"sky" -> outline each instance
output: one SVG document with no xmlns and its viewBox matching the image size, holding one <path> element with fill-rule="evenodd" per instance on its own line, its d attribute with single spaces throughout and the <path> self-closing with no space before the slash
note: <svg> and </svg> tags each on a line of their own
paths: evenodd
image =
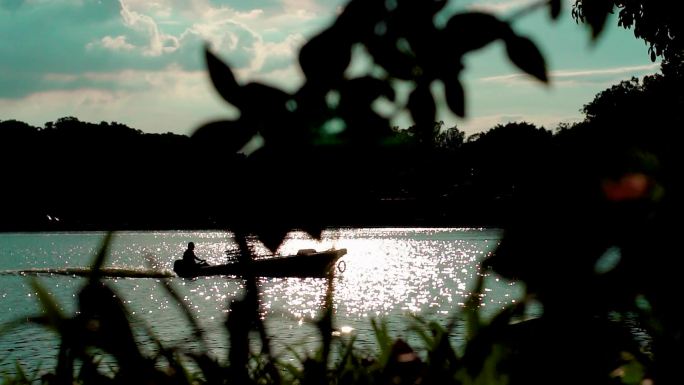
<svg viewBox="0 0 684 385">
<path fill-rule="evenodd" d="M 237 111 L 218 97 L 205 71 L 202 46 L 206 43 L 233 68 L 240 82 L 259 81 L 290 91 L 296 90 L 304 81 L 296 59 L 298 50 L 307 40 L 331 24 L 347 0 L 0 0 L 0 120 L 18 119 L 38 126 L 65 116 L 74 116 L 85 121 L 117 121 L 146 132 L 189 134 L 205 122 L 236 117 Z M 466 119 L 456 118 L 443 106 L 437 118 L 470 134 L 512 121 L 525 121 L 552 129 L 562 122 L 568 123 L 583 119 L 580 109 L 600 91 L 622 80 L 658 72 L 658 64 L 650 61 L 645 43 L 634 38 L 632 31 L 618 28 L 614 17 L 598 41 L 592 42 L 587 28 L 577 25 L 570 16 L 571 0 L 566 0 L 561 19 L 553 23 L 544 9 L 515 20 L 514 30 L 536 42 L 546 59 L 551 81 L 549 85 L 539 83 L 524 75 L 508 61 L 504 47 L 498 43 L 466 56 L 466 69 L 461 76 L 466 92 Z M 528 4 L 531 0 L 452 0 L 446 13 L 473 10 L 492 12 L 504 18 Z M 371 69 L 372 63 L 357 49 L 348 74 L 355 77 Z M 394 125 L 406 128 L 412 124 L 407 114 L 393 114 Z M 441 100 L 440 90 L 437 86 L 433 93 Z"/>
</svg>

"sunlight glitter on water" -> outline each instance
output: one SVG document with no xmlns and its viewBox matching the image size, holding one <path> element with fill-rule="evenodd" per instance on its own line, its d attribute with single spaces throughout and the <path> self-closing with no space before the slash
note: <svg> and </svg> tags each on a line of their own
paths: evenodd
<svg viewBox="0 0 684 385">
<path fill-rule="evenodd" d="M 450 232 L 464 235 L 459 230 L 371 229 L 365 233 L 361 230 L 354 230 L 346 234 L 344 229 L 325 238 L 320 242 L 312 241 L 302 234 L 292 234 L 281 248 L 283 254 L 293 253 L 300 248 L 312 248 L 321 249 L 332 247 L 333 242 L 349 251 L 342 259 L 346 265 L 346 270 L 335 278 L 334 302 L 337 316 L 356 319 L 392 316 L 408 313 L 418 314 L 424 312 L 435 314 L 453 313 L 455 304 L 464 302 L 469 293 L 467 289 L 474 282 L 479 270 L 478 261 L 495 246 L 497 238 L 483 238 L 470 234 L 463 239 L 445 234 Z M 286 318 L 315 317 L 323 302 L 325 291 L 325 281 L 293 279 L 280 281 L 264 281 L 263 301 L 269 310 Z M 492 294 L 489 302 L 511 301 L 508 297 L 497 297 Z"/>
<path fill-rule="evenodd" d="M 500 236 L 499 231 L 483 229 L 342 229 L 324 232 L 322 241 L 313 240 L 304 233 L 291 233 L 278 251 L 282 255 L 295 254 L 299 249 L 310 248 L 322 250 L 334 247 L 347 249 L 348 253 L 340 259 L 346 263 L 346 270 L 335 275 L 333 299 L 335 322 L 340 332 L 353 333 L 359 342 L 371 344 L 373 339 L 369 318 L 379 317 L 387 320 L 391 330 L 399 333 L 407 328 L 406 314 L 411 314 L 446 322 L 460 309 L 480 272 L 480 261 L 495 248 Z M 316 334 L 311 321 L 319 317 L 325 298 L 327 284 L 324 279 L 279 278 L 275 279 L 260 279 L 262 314 L 272 335 L 282 344 L 314 343 Z M 171 271 L 173 260 L 180 257 L 189 241 L 195 241 L 197 255 L 214 263 L 225 263 L 225 251 L 236 247 L 231 235 L 223 232 L 166 232 L 144 233 L 127 232 L 116 235 L 106 266 L 136 269 L 148 268 L 146 257 L 152 250 L 155 255 L 154 267 Z M 1 235 L 0 244 L 5 254 L 0 261 L 0 269 L 47 267 L 88 267 L 103 236 L 102 232 L 73 234 L 31 235 Z M 168 296 L 158 279 L 114 279 L 108 280 L 140 322 L 146 322 L 162 341 L 183 346 L 196 344 L 180 305 Z M 230 303 L 243 294 L 243 280 L 234 278 L 209 277 L 193 280 L 173 278 L 169 280 L 209 336 L 211 347 L 224 352 L 227 341 L 223 324 Z M 0 323 L 38 311 L 33 291 L 22 277 L 0 275 Z M 47 276 L 40 280 L 69 314 L 75 310 L 75 295 L 84 282 L 82 278 Z M 513 283 L 488 279 L 483 300 L 485 311 L 497 309 L 520 298 L 520 288 Z M 0 337 L 0 347 L 14 346 L 28 336 L 24 332 Z M 54 344 L 54 335 L 29 332 L 39 346 Z M 258 252 L 267 253 L 263 245 L 256 244 Z M 21 357 L 25 354 L 17 351 L 10 357 Z M 47 349 L 44 358 L 54 357 Z"/>
</svg>

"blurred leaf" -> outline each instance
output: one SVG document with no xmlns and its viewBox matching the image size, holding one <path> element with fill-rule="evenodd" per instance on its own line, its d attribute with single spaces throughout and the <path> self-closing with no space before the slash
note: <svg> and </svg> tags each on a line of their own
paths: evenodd
<svg viewBox="0 0 684 385">
<path fill-rule="evenodd" d="M 509 381 L 506 373 L 500 370 L 502 361 L 505 359 L 505 348 L 498 344 L 492 345 L 487 354 L 483 356 L 481 360 L 477 362 L 478 369 L 472 371 L 467 366 L 457 374 L 457 378 L 462 384 L 481 385 L 508 385 Z"/>
<path fill-rule="evenodd" d="M 31 286 L 36 293 L 44 312 L 48 319 L 49 325 L 58 329 L 65 318 L 55 300 L 34 277 L 30 281 Z"/>
<path fill-rule="evenodd" d="M 352 0 L 347 3 L 335 22 L 335 27 L 342 33 L 346 34 L 351 42 L 365 41 L 376 33 L 374 30 L 377 25 L 387 13 L 387 9 L 383 1 Z"/>
<path fill-rule="evenodd" d="M 319 222 L 317 223 L 310 223 L 306 225 L 302 226 L 302 228 L 301 229 L 311 236 L 313 238 L 317 240 L 320 240 L 322 236 L 322 231 L 324 230 L 324 226 Z"/>
<path fill-rule="evenodd" d="M 420 83 L 410 94 L 407 107 L 410 111 L 415 124 L 420 128 L 431 129 L 435 121 L 436 111 L 436 107 L 433 96 L 430 89 L 430 85 L 426 83 Z"/>
<path fill-rule="evenodd" d="M 464 307 L 464 312 L 466 319 L 466 338 L 470 340 L 476 337 L 482 328 L 482 322 L 479 313 L 479 308 L 484 285 L 484 278 L 482 275 L 478 275 L 475 287 L 469 296 Z"/>
<path fill-rule="evenodd" d="M 19 362 L 15 360 L 15 379 L 16 383 L 21 384 L 30 384 L 32 383 L 27 377 L 23 368 Z"/>
<path fill-rule="evenodd" d="M 230 376 L 235 383 L 248 383 L 249 375 L 247 365 L 250 352 L 249 343 L 249 333 L 252 328 L 252 318 L 256 316 L 253 304 L 247 299 L 243 298 L 235 301 L 230 304 L 229 310 L 230 310 L 226 324 L 230 340 L 230 347 L 228 356 L 230 364 Z"/>
<path fill-rule="evenodd" d="M 265 226 L 261 227 L 255 231 L 258 236 L 260 240 L 271 252 L 275 253 L 289 232 L 292 229 L 286 226 Z"/>
<path fill-rule="evenodd" d="M 199 342 L 205 353 L 207 350 L 207 346 L 206 341 L 204 337 L 204 332 L 202 328 L 198 323 L 189 307 L 168 280 L 160 280 L 160 283 L 169 296 L 179 305 L 186 319 L 191 326 L 193 331 L 193 334 Z"/>
<path fill-rule="evenodd" d="M 369 104 L 383 96 L 392 101 L 395 100 L 395 93 L 394 89 L 388 81 L 369 76 L 364 76 L 358 78 L 350 79 L 341 90 L 341 92 L 345 98 L 353 98 L 355 104 Z"/>
<path fill-rule="evenodd" d="M 514 317 L 519 317 L 523 315 L 525 308 L 525 301 L 519 301 L 509 305 L 508 304 L 504 310 L 499 311 L 486 327 L 488 333 L 492 335 L 503 335 L 506 329 L 510 324 Z"/>
<path fill-rule="evenodd" d="M 249 104 L 251 109 L 261 112 L 277 109 L 277 110 L 286 108 L 286 104 L 292 97 L 290 94 L 280 89 L 256 82 L 251 82 L 242 87 L 241 95 L 245 100 L 245 104 Z"/>
<path fill-rule="evenodd" d="M 239 96 L 240 88 L 229 66 L 225 64 L 222 60 L 217 57 L 210 51 L 208 46 L 205 46 L 205 57 L 210 77 L 215 88 L 222 97 L 228 102 L 236 106 L 239 104 Z"/>
<path fill-rule="evenodd" d="M 288 344 L 287 344 L 282 347 L 287 351 L 287 352 L 295 358 L 295 360 L 299 362 L 300 364 L 303 363 L 306 358 L 303 354 L 295 349 L 295 348 Z"/>
<path fill-rule="evenodd" d="M 77 377 L 80 383 L 87 384 L 109 385 L 114 383 L 113 380 L 103 375 L 99 372 L 98 367 L 101 361 L 101 358 L 92 357 L 88 353 L 82 361 L 81 367 L 79 373 Z"/>
<path fill-rule="evenodd" d="M 198 128 L 191 137 L 201 143 L 218 147 L 219 145 L 223 151 L 227 153 L 235 153 L 241 149 L 253 138 L 256 133 L 255 129 L 244 124 L 240 121 L 218 121 L 208 123 Z"/>
<path fill-rule="evenodd" d="M 549 0 L 549 3 L 550 15 L 553 20 L 556 20 L 559 16 L 561 12 L 562 8 L 562 0 Z"/>
<path fill-rule="evenodd" d="M 423 366 L 421 360 L 412 347 L 401 338 L 397 338 L 392 345 L 389 359 L 383 370 L 383 376 L 392 383 L 399 384 L 413 384 L 420 383 L 420 377 Z"/>
<path fill-rule="evenodd" d="M 242 110 L 241 120 L 248 124 L 258 124 L 258 130 L 266 129 L 270 130 L 274 127 L 268 127 L 268 124 L 277 124 L 282 127 L 284 116 L 287 112 L 287 103 L 292 100 L 292 96 L 286 92 L 276 88 L 257 82 L 251 82 L 242 87 L 240 95 L 241 99 L 237 106 Z"/>
<path fill-rule="evenodd" d="M 545 60 L 537 47 L 530 39 L 512 34 L 506 41 L 506 46 L 508 55 L 511 61 L 521 69 L 527 73 L 546 83 L 548 81 L 547 77 Z"/>
<path fill-rule="evenodd" d="M 397 47 L 397 41 L 386 37 L 380 38 L 376 37 L 366 42 L 366 46 L 376 63 L 384 68 L 391 77 L 406 80 L 412 80 L 415 76 L 416 63 L 415 58 L 408 54 L 402 53 Z"/>
<path fill-rule="evenodd" d="M 128 316 L 130 312 L 126 309 L 119 295 L 103 282 L 91 281 L 83 287 L 78 296 L 80 312 L 78 316 L 85 328 L 88 343 L 108 351 L 115 357 L 122 372 L 138 370 L 143 361 L 142 355 L 138 348 Z"/>
<path fill-rule="evenodd" d="M 378 321 L 372 318 L 371 324 L 378 346 L 380 350 L 380 354 L 378 357 L 378 361 L 381 366 L 385 366 L 390 357 L 391 353 L 391 348 L 393 344 L 390 336 L 388 331 L 387 324 L 383 321 Z"/>
<path fill-rule="evenodd" d="M 621 367 L 622 374 L 621 379 L 623 384 L 632 385 L 636 385 L 643 384 L 643 381 L 646 375 L 645 367 L 637 360 L 632 357 L 628 362 Z"/>
<path fill-rule="evenodd" d="M 224 367 L 218 362 L 207 354 L 188 354 L 195 362 L 200 369 L 202 377 L 205 379 L 207 384 L 222 384 L 227 377 L 229 371 Z M 190 379 L 192 375 L 187 370 L 184 365 L 179 367 L 185 372 L 185 378 Z M 192 384 L 203 383 L 200 381 L 187 381 Z"/>
<path fill-rule="evenodd" d="M 304 133 L 305 129 L 296 119 L 297 103 L 292 95 L 280 89 L 256 82 L 251 82 L 242 87 L 241 94 L 241 106 L 242 114 L 240 119 L 244 124 L 256 128 L 264 139 L 266 146 L 276 146 L 290 149 L 294 146 L 301 144 L 305 141 Z"/>
<path fill-rule="evenodd" d="M 340 102 L 336 111 L 344 121 L 346 128 L 342 135 L 358 143 L 371 143 L 385 138 L 390 132 L 388 121 L 375 112 L 372 105 L 374 101 L 383 96 L 393 100 L 395 96 L 394 91 L 388 81 L 368 76 L 348 80 L 340 89 Z"/>
<path fill-rule="evenodd" d="M 446 0 L 427 0 L 419 1 L 407 0 L 409 1 L 401 0 L 397 0 L 398 5 L 393 12 L 398 14 L 404 18 L 408 19 L 412 18 L 417 19 L 422 19 L 427 18 L 431 20 L 435 14 L 444 8 L 448 1 Z"/>
<path fill-rule="evenodd" d="M 101 269 L 104 264 L 107 255 L 109 251 L 110 244 L 112 240 L 113 234 L 112 232 L 108 232 L 103 239 L 98 252 L 95 259 L 91 265 L 91 269 L 90 282 L 98 281 L 101 277 Z"/>
<path fill-rule="evenodd" d="M 575 11 L 573 13 L 577 18 L 588 23 L 591 29 L 593 39 L 596 39 L 600 35 L 603 30 L 609 14 L 612 13 L 614 2 L 610 0 L 583 0 L 576 3 Z"/>
<path fill-rule="evenodd" d="M 299 62 L 308 82 L 312 82 L 316 85 L 324 89 L 329 89 L 343 79 L 345 71 L 351 60 L 351 42 L 346 39 L 344 35 L 338 32 L 338 28 L 333 26 L 310 39 L 301 49 L 299 53 Z"/>
<path fill-rule="evenodd" d="M 453 15 L 448 21 L 444 31 L 446 37 L 445 42 L 451 44 L 451 48 L 456 55 L 461 56 L 467 52 L 479 49 L 498 39 L 505 39 L 513 33 L 508 23 L 500 20 L 491 14 L 476 12 L 470 12 Z M 449 54 L 449 48 L 446 53 Z"/>
<path fill-rule="evenodd" d="M 453 113 L 460 117 L 465 117 L 465 95 L 463 87 L 460 81 L 455 77 L 451 77 L 443 79 L 445 87 L 445 97 L 447 104 Z"/>
</svg>

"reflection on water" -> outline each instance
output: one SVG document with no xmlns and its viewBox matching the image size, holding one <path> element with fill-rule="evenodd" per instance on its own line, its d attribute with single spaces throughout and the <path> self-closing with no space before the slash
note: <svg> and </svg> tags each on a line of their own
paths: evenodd
<svg viewBox="0 0 684 385">
<path fill-rule="evenodd" d="M 371 348 L 373 338 L 369 318 L 383 318 L 395 334 L 405 336 L 409 324 L 408 313 L 446 323 L 462 306 L 479 271 L 479 263 L 497 244 L 501 233 L 488 229 L 344 229 L 325 232 L 322 241 L 314 241 L 302 233 L 291 233 L 278 254 L 289 255 L 302 248 L 326 249 L 332 247 L 345 248 L 349 251 L 342 259 L 347 267 L 335 277 L 334 305 L 336 325 L 345 333 L 355 333 L 359 344 Z M 322 279 L 273 278 L 261 280 L 263 318 L 277 346 L 300 346 L 306 349 L 313 347 L 318 339 L 311 321 L 317 317 L 324 300 L 326 284 Z M 106 266 L 121 268 L 145 268 L 147 254 L 155 254 L 154 268 L 171 271 L 173 260 L 180 257 L 189 241 L 196 242 L 196 254 L 213 264 L 225 262 L 224 250 L 236 248 L 229 234 L 218 232 L 125 232 L 116 235 Z M 34 268 L 88 267 L 103 233 L 62 233 L 58 234 L 0 234 L 0 271 Z M 110 279 L 111 283 L 124 300 L 136 322 L 148 324 L 159 339 L 171 346 L 193 347 L 196 342 L 176 303 L 162 290 L 158 279 Z M 242 279 L 207 277 L 193 280 L 171 279 L 199 322 L 207 332 L 209 343 L 219 357 L 224 357 L 227 338 L 223 325 L 228 302 L 242 294 Z M 56 355 L 56 337 L 37 327 L 26 327 L 0 337 L 0 351 L 7 352 L 0 369 L 13 367 L 16 358 L 31 366 L 40 358 L 48 368 Z M 40 311 L 25 277 L 0 276 L 0 323 L 24 317 Z M 39 277 L 41 283 L 56 297 L 67 313 L 75 311 L 75 294 L 85 281 L 81 278 L 55 275 Z M 491 314 L 520 296 L 522 290 L 515 284 L 490 276 L 482 303 L 484 311 Z M 260 244 L 255 244 L 260 253 L 268 254 Z"/>
</svg>

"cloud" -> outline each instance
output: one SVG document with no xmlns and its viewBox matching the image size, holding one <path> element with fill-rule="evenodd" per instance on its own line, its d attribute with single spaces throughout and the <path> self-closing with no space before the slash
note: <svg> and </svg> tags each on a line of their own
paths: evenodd
<svg viewBox="0 0 684 385">
<path fill-rule="evenodd" d="M 246 79 L 258 79 L 271 77 L 270 73 L 285 71 L 296 72 L 298 50 L 308 37 L 323 29 L 334 16 L 337 8 L 345 0 L 264 0 L 257 3 L 250 0 L 119 0 L 115 1 L 67 0 L 2 0 L 0 10 L 0 58 L 0 97 L 22 97 L 35 92 L 63 89 L 87 84 L 51 81 L 45 74 L 61 74 L 65 76 L 87 72 L 108 72 L 124 70 L 160 70 L 172 64 L 194 71 L 204 69 L 203 45 L 209 42 L 217 54 L 223 58 Z M 296 79 L 286 78 L 287 88 L 296 83 Z"/>
<path fill-rule="evenodd" d="M 71 85 L 73 89 L 98 90 L 106 91 L 115 90 L 128 92 L 143 91 L 154 89 L 161 92 L 173 92 L 173 90 L 182 89 L 194 94 L 199 89 L 192 84 L 203 83 L 206 77 L 206 72 L 201 70 L 189 71 L 183 69 L 176 65 L 170 65 L 162 70 L 144 70 L 126 69 L 109 72 L 87 72 L 76 74 L 46 73 L 43 78 L 46 82 L 62 84 L 62 88 Z"/>
<path fill-rule="evenodd" d="M 591 69 L 575 69 L 552 71 L 549 75 L 551 84 L 555 86 L 562 86 L 567 87 L 601 83 L 611 84 L 630 76 L 642 76 L 654 73 L 659 69 L 661 63 L 654 63 L 646 65 Z M 516 86 L 532 84 L 540 84 L 527 74 L 518 73 L 485 77 L 479 79 L 480 82 L 489 83 L 496 83 L 511 86 Z"/>
<path fill-rule="evenodd" d="M 582 120 L 581 116 L 575 115 L 553 114 L 492 114 L 490 115 L 482 115 L 473 117 L 459 121 L 457 125 L 459 129 L 470 135 L 485 131 L 494 127 L 500 124 L 504 125 L 508 123 L 519 122 L 526 122 L 534 124 L 539 127 L 543 127 L 550 130 L 554 129 L 561 123 L 573 123 Z"/>
<path fill-rule="evenodd" d="M 463 5 L 466 10 L 473 11 L 491 13 L 501 15 L 509 14 L 513 11 L 521 10 L 539 3 L 539 0 L 469 0 L 469 2 Z M 576 0 L 561 0 L 565 3 L 564 6 L 566 10 L 571 8 Z"/>
<path fill-rule="evenodd" d="M 143 55 L 150 56 L 160 56 L 160 55 L 173 52 L 179 48 L 179 42 L 177 38 L 171 35 L 161 32 L 157 23 L 151 16 L 132 10 L 124 0 L 119 0 L 121 18 L 123 25 L 140 34 L 145 41 L 145 44 L 137 46 L 129 42 L 127 37 L 123 35 L 115 36 L 117 37 L 107 36 L 103 37 L 100 41 L 101 46 L 105 48 L 117 51 L 122 49 L 131 50 L 138 49 Z M 90 43 L 89 48 L 93 45 L 98 43 Z"/>
<path fill-rule="evenodd" d="M 256 57 L 256 45 L 260 44 L 262 39 L 259 35 L 244 25 L 229 19 L 225 19 L 217 22 L 202 23 L 195 24 L 181 35 L 180 39 L 182 46 L 196 47 L 192 49 L 200 49 L 205 42 L 209 44 L 213 51 L 221 54 L 229 59 L 228 62 L 233 68 L 254 68 L 253 62 Z"/>
<path fill-rule="evenodd" d="M 316 30 L 324 28 L 319 14 L 330 7 L 330 18 L 334 16 L 334 9 L 339 1 L 329 1 L 327 5 L 307 0 L 288 0 L 260 3 L 269 7 L 258 8 L 237 2 L 229 2 L 230 5 L 204 0 L 183 1 L 171 0 L 143 1 L 138 0 L 119 0 L 121 7 L 121 21 L 126 30 L 123 34 L 109 35 L 94 40 L 88 44 L 88 48 L 131 52 L 150 57 L 163 57 L 167 63 L 173 61 L 187 68 L 198 68 L 200 64 L 196 55 L 205 43 L 209 43 L 213 50 L 224 58 L 231 66 L 245 74 L 258 77 L 272 71 L 296 64 L 296 53 L 305 40 L 302 30 Z M 236 4 L 240 9 L 232 8 Z"/>
<path fill-rule="evenodd" d="M 105 48 L 115 51 L 129 51 L 135 49 L 135 46 L 127 42 L 126 36 L 120 35 L 113 38 L 109 36 L 105 36 L 101 41 L 101 45 Z"/>
<path fill-rule="evenodd" d="M 47 74 L 46 78 L 54 82 L 60 81 L 70 88 L 35 92 L 20 98 L 0 98 L 0 115 L 3 119 L 18 119 L 37 125 L 66 116 L 76 116 L 85 121 L 118 121 L 148 132 L 174 132 L 190 134 L 206 120 L 236 117 L 236 112 L 220 99 L 216 94 L 203 71 L 186 71 L 173 66 L 160 71 L 128 70 L 106 73 L 85 73 L 68 77 L 58 74 Z M 109 89 L 103 85 L 114 83 L 120 85 L 115 89 Z"/>
<path fill-rule="evenodd" d="M 297 54 L 298 50 L 304 43 L 304 37 L 300 34 L 294 34 L 286 37 L 284 41 L 280 42 L 261 42 L 256 48 L 256 53 L 260 72 L 267 73 L 288 67 L 297 63 Z"/>
<path fill-rule="evenodd" d="M 466 9 L 471 11 L 475 11 L 500 14 L 508 13 L 509 11 L 522 8 L 536 2 L 536 0 L 497 0 L 493 1 L 480 1 L 476 3 L 467 4 Z"/>
<path fill-rule="evenodd" d="M 586 77 L 602 75 L 622 75 L 636 73 L 646 74 L 647 73 L 652 73 L 660 68 L 660 63 L 653 63 L 651 64 L 636 66 L 626 66 L 600 69 L 578 70 L 561 70 L 552 72 L 551 75 L 555 78 L 565 78 Z"/>
</svg>

